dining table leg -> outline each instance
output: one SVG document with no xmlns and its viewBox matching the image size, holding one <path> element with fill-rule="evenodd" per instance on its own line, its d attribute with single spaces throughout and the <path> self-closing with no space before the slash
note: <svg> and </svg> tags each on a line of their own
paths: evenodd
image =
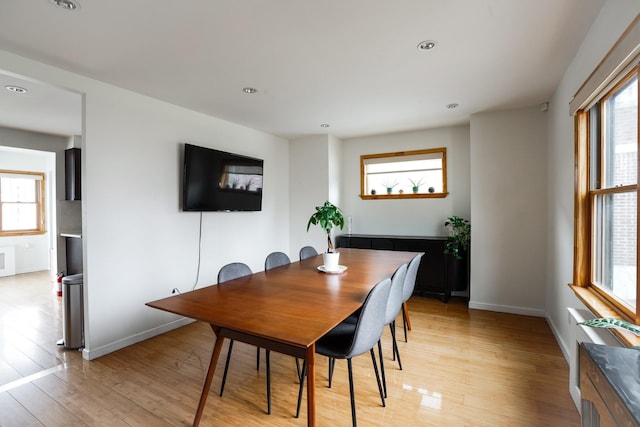
<svg viewBox="0 0 640 427">
<path fill-rule="evenodd" d="M 217 363 L 223 345 L 224 337 L 218 335 L 216 339 L 207 373 L 204 382 L 198 406 L 196 412 L 193 424 L 193 427 L 197 427 L 198 426 L 203 413 L 204 408 Z M 212 326 L 214 333 L 216 329 Z"/>
<path fill-rule="evenodd" d="M 307 368 L 307 413 L 308 411 L 307 424 L 310 427 L 315 427 L 316 423 L 316 413 L 315 390 L 315 375 L 316 371 L 315 366 L 315 344 L 313 344 L 307 348 L 306 358 Z"/>
</svg>

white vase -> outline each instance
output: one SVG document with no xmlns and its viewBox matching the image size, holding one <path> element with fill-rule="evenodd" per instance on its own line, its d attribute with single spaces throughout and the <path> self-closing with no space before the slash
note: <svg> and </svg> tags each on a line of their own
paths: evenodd
<svg viewBox="0 0 640 427">
<path fill-rule="evenodd" d="M 336 271 L 338 270 L 339 262 L 339 252 L 334 252 L 332 253 L 323 253 L 323 255 L 324 267 L 326 271 Z"/>
</svg>

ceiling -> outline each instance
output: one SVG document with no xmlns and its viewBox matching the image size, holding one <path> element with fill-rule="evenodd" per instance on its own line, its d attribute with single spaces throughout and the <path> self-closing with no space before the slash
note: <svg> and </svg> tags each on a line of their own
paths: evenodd
<svg viewBox="0 0 640 427">
<path fill-rule="evenodd" d="M 78 0 L 80 7 L 71 12 L 52 5 L 53 0 L 1 0 L 0 5 L 0 49 L 239 124 L 288 138 L 325 133 L 345 138 L 466 123 L 473 113 L 536 106 L 548 101 L 605 0 L 266 0 L 194 0 L 168 1 Z M 0 90 L 0 125 L 63 135 L 80 134 L 81 95 L 3 72 L 0 63 L 0 85 L 15 84 L 30 89 L 26 95 Z M 421 52 L 416 46 L 423 40 L 434 40 L 435 48 Z M 242 92 L 245 86 L 258 89 L 253 95 Z M 446 108 L 454 102 L 458 108 Z"/>
</svg>

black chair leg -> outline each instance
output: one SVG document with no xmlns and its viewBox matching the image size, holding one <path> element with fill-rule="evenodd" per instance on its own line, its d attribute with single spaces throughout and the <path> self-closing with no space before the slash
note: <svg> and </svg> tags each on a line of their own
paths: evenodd
<svg viewBox="0 0 640 427">
<path fill-rule="evenodd" d="M 260 347 L 256 347 L 256 370 L 259 370 L 260 364 Z"/>
<path fill-rule="evenodd" d="M 406 315 L 404 310 L 400 310 L 402 311 L 403 323 L 404 334 L 405 342 L 408 342 L 407 333 L 407 322 Z"/>
<path fill-rule="evenodd" d="M 352 426 L 355 427 L 357 426 L 356 415 L 355 401 L 354 390 L 353 380 L 352 365 L 352 360 L 347 358 L 348 368 L 349 383 L 350 393 L 351 406 L 352 418 Z"/>
<path fill-rule="evenodd" d="M 299 363 L 299 359 L 297 358 L 295 358 L 296 365 L 296 369 L 298 377 L 301 382 L 302 379 L 301 373 L 301 368 Z"/>
<path fill-rule="evenodd" d="M 229 344 L 227 356 L 222 380 L 220 392 L 220 396 L 224 395 L 223 394 L 224 388 L 226 381 L 229 365 L 233 346 L 234 340 L 230 339 Z"/>
<path fill-rule="evenodd" d="M 306 361 L 307 360 L 303 361 L 302 369 L 300 377 L 300 382 L 298 395 L 298 399 L 296 413 L 296 418 L 299 418 L 299 416 L 301 405 L 302 396 L 304 385 L 304 379 L 306 375 L 307 366 L 306 365 Z"/>
<path fill-rule="evenodd" d="M 397 356 L 399 367 L 400 371 L 401 370 L 403 369 L 397 344 L 395 330 L 395 321 L 394 321 L 390 324 L 393 343 L 393 344 L 394 355 L 398 355 Z"/>
<path fill-rule="evenodd" d="M 332 384 L 332 380 L 334 369 L 335 364 L 335 360 L 334 358 L 330 358 L 329 361 L 329 375 L 328 388 L 331 388 Z"/>
<path fill-rule="evenodd" d="M 266 376 L 267 398 L 267 403 L 268 407 L 267 414 L 271 415 L 271 386 L 270 363 L 270 352 L 267 348 L 266 353 Z"/>
<path fill-rule="evenodd" d="M 378 350 L 380 362 L 380 367 L 381 371 L 384 394 L 385 399 L 387 397 L 387 393 L 386 376 L 384 368 L 383 355 L 381 341 L 380 339 L 378 342 Z"/>
<path fill-rule="evenodd" d="M 380 396 L 381 398 L 382 406 L 386 408 L 385 397 L 383 394 L 383 390 L 381 381 L 380 376 L 375 358 L 375 354 L 373 348 L 371 348 L 370 351 L 371 356 L 375 374 L 376 374 L 376 378 Z"/>
<path fill-rule="evenodd" d="M 392 353 L 392 360 L 395 361 L 396 359 L 396 348 L 394 344 L 392 347 L 393 352 Z M 391 323 L 389 324 L 390 332 L 393 338 L 394 332 L 393 327 L 393 323 Z"/>
</svg>

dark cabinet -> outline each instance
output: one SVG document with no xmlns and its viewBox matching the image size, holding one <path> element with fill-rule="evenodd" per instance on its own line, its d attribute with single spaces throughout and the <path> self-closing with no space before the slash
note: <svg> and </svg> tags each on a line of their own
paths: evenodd
<svg viewBox="0 0 640 427">
<path fill-rule="evenodd" d="M 640 390 L 640 351 L 634 349 L 593 344 L 584 342 L 580 346 L 579 359 L 581 403 L 582 427 L 626 426 L 640 426 L 640 400 L 638 400 L 638 390 Z"/>
<path fill-rule="evenodd" d="M 445 245 L 447 241 L 447 237 L 401 236 L 359 235 L 341 235 L 336 238 L 336 247 L 385 250 L 392 250 L 416 252 L 424 252 L 417 274 L 414 295 L 435 295 L 447 302 L 452 290 L 457 290 L 449 284 L 448 269 L 447 265 L 449 256 L 444 254 Z"/>
<path fill-rule="evenodd" d="M 78 148 L 73 148 L 65 150 L 65 200 L 81 200 L 81 150 Z"/>
</svg>

